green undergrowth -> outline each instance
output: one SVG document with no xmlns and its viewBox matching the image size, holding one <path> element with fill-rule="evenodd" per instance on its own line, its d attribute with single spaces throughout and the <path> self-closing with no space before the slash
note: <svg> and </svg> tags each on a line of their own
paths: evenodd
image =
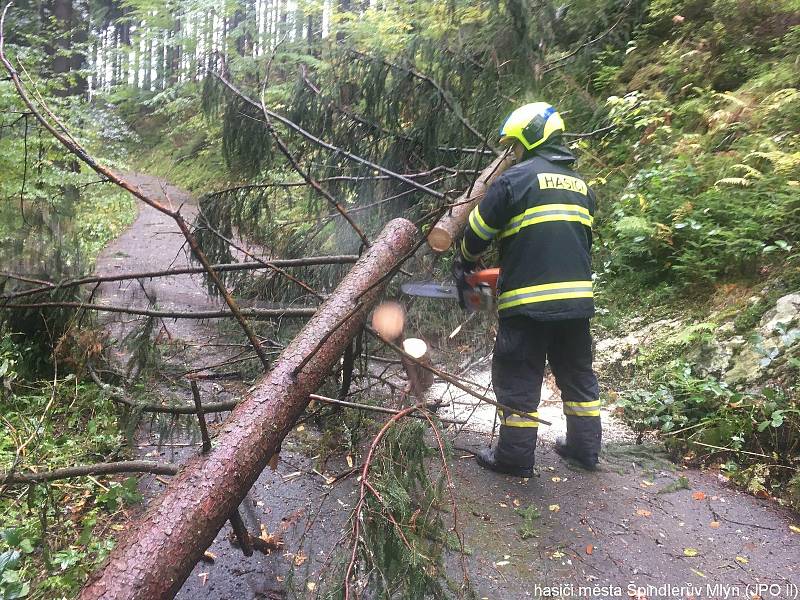
<svg viewBox="0 0 800 600">
<path fill-rule="evenodd" d="M 445 551 L 461 552 L 461 545 L 448 530 L 449 513 L 445 474 L 441 469 L 430 467 L 431 463 L 439 461 L 439 448 L 431 448 L 427 424 L 411 419 L 392 426 L 374 452 L 368 477 L 374 493 L 368 491 L 359 521 L 360 534 L 353 574 L 354 587 L 373 589 L 382 597 L 392 597 L 395 590 L 401 590 L 404 598 L 447 598 L 461 587 L 462 583 L 451 579 L 444 567 Z M 352 550 L 346 547 L 342 554 L 343 564 L 332 572 L 325 582 L 324 598 L 343 598 L 342 580 Z M 461 594 L 471 598 L 469 590 L 461 589 Z"/>
<path fill-rule="evenodd" d="M 98 476 L 74 478 L 32 486 L 14 485 L 1 486 L 0 505 L 0 598 L 25 597 L 47 599 L 74 596 L 90 571 L 104 559 L 113 546 L 113 536 L 126 518 L 125 506 L 140 501 L 136 478 Z M 121 459 L 123 439 L 119 429 L 117 408 L 95 384 L 83 382 L 73 374 L 55 375 L 46 380 L 38 379 L 28 359 L 33 348 L 15 341 L 19 336 L 4 334 L 0 340 L 0 409 L 3 425 L 0 429 L 0 471 L 6 473 L 13 467 L 16 472 L 40 471 Z"/>
<path fill-rule="evenodd" d="M 141 139 L 142 151 L 132 152 L 130 159 L 135 170 L 164 178 L 172 184 L 182 187 L 199 196 L 208 192 L 224 188 L 233 183 L 232 179 L 226 168 L 221 152 L 221 124 L 204 116 L 200 104 L 200 84 L 190 83 L 181 86 L 177 85 L 159 93 L 150 93 L 125 87 L 114 90 L 107 99 Z"/>
<path fill-rule="evenodd" d="M 6 271 L 17 271 L 28 276 L 51 280 L 91 272 L 97 256 L 104 246 L 132 222 L 136 214 L 135 199 L 111 184 L 102 182 L 99 176 L 77 160 L 39 126 L 32 116 L 15 117 L 24 107 L 16 96 L 10 82 L 0 82 L 0 170 L 0 253 Z M 122 120 L 109 111 L 71 99 L 52 100 L 52 107 L 72 129 L 80 143 L 107 165 L 120 170 L 124 169 L 127 154 L 122 140 L 128 141 L 128 131 Z M 11 292 L 16 283 L 8 279 L 0 289 Z"/>
<path fill-rule="evenodd" d="M 595 261 L 598 314 L 595 327 L 604 336 L 642 335 L 646 325 L 663 319 L 667 324 L 649 333 L 637 349 L 638 358 L 609 382 L 609 396 L 635 430 L 658 432 L 674 456 L 693 464 L 712 464 L 753 493 L 776 496 L 800 509 L 800 465 L 797 461 L 800 427 L 798 336 L 790 323 L 785 331 L 759 332 L 760 321 L 780 297 L 800 291 L 800 20 L 797 1 L 661 0 L 650 3 L 649 19 L 624 49 L 608 49 L 595 58 L 594 87 L 608 95 L 604 105 L 617 133 L 596 141 L 582 141 L 581 168 L 592 177 L 599 196 Z"/>
</svg>

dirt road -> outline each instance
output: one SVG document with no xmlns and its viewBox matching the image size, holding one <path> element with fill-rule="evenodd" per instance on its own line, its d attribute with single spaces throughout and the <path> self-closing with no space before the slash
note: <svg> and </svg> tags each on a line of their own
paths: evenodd
<svg viewBox="0 0 800 600">
<path fill-rule="evenodd" d="M 730 488 L 717 473 L 683 469 L 667 460 L 655 446 L 635 445 L 626 429 L 604 412 L 607 431 L 603 470 L 595 475 L 573 470 L 552 452 L 552 440 L 564 426 L 557 397 L 548 389 L 540 413 L 555 422 L 554 428 L 542 429 L 538 454 L 539 477 L 522 480 L 481 471 L 466 450 L 488 443 L 493 414 L 487 407 L 476 410 L 468 429 L 447 431 L 457 449 L 452 464 L 460 510 L 459 524 L 469 551 L 469 574 L 478 598 L 515 599 L 546 597 L 629 598 L 796 598 L 800 577 L 800 541 L 799 518 L 769 500 L 757 499 Z M 319 474 L 308 452 L 309 440 L 320 434 L 308 426 L 286 439 L 277 471 L 265 470 L 241 508 L 252 531 L 278 532 L 287 542 L 283 551 L 246 558 L 228 542 L 229 528 L 223 528 L 210 549 L 217 560 L 197 565 L 178 597 L 188 599 L 279 598 L 309 596 L 332 548 L 339 539 L 357 497 L 351 479 L 329 487 L 324 476 L 347 468 L 343 458 L 327 463 L 327 473 Z M 170 219 L 145 206 L 132 227 L 106 249 L 98 261 L 99 273 L 129 272 L 187 265 L 182 238 Z M 160 338 L 171 352 L 167 362 L 177 368 L 209 366 L 242 351 L 234 336 L 216 323 L 184 320 L 159 323 Z M 185 276 L 103 288 L 100 293 L 111 302 L 144 305 L 154 297 L 160 307 L 187 310 L 218 306 L 208 295 L 199 276 Z M 137 455 L 179 461 L 198 449 L 184 431 L 157 442 L 157 427 L 150 427 L 140 439 Z M 147 176 L 136 176 L 137 182 L 153 191 L 165 190 L 173 203 L 185 203 L 185 214 L 196 210 L 190 195 Z M 207 401 L 227 399 L 241 392 L 240 384 L 206 382 L 202 391 Z M 158 385 L 158 394 L 171 394 L 174 401 L 189 401 L 185 384 Z M 109 322 L 108 329 L 118 341 L 134 326 L 129 320 Z M 524 533 L 518 510 L 533 506 L 540 514 Z M 436 386 L 431 392 L 435 398 L 456 399 L 445 386 Z M 163 489 L 161 480 L 146 477 L 149 495 Z M 470 406 L 452 404 L 457 417 L 473 410 Z M 486 379 L 485 367 L 469 374 L 471 379 Z"/>
</svg>

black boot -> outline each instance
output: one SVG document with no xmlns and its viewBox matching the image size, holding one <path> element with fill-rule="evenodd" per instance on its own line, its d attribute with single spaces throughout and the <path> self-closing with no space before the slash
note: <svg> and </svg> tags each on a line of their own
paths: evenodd
<svg viewBox="0 0 800 600">
<path fill-rule="evenodd" d="M 594 471 L 598 470 L 598 462 L 597 458 L 590 458 L 578 452 L 563 439 L 565 438 L 559 438 L 555 441 L 554 448 L 556 453 L 563 458 L 573 460 L 583 468 L 590 471 Z"/>
<path fill-rule="evenodd" d="M 527 467 L 520 466 L 498 461 L 495 456 L 495 451 L 489 448 L 475 453 L 476 462 L 483 468 L 499 473 L 526 478 L 533 477 L 533 466 Z"/>
</svg>

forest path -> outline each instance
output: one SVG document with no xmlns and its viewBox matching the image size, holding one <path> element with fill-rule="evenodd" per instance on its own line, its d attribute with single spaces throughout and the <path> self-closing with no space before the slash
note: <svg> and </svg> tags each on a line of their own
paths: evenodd
<svg viewBox="0 0 800 600">
<path fill-rule="evenodd" d="M 470 552 L 466 564 L 478 598 L 497 600 L 548 597 L 580 597 L 578 586 L 605 588 L 582 593 L 587 598 L 637 597 L 636 586 L 686 586 L 686 588 L 640 594 L 639 598 L 753 598 L 760 583 L 779 587 L 760 591 L 761 598 L 795 598 L 800 578 L 800 536 L 789 528 L 800 520 L 770 500 L 758 499 L 728 487 L 715 473 L 685 469 L 669 461 L 656 447 L 629 442 L 624 428 L 604 413 L 607 429 L 603 471 L 591 474 L 573 469 L 552 452 L 551 442 L 563 424 L 556 395 L 547 390 L 539 413 L 555 422 L 553 428 L 542 428 L 537 458 L 540 476 L 526 481 L 482 471 L 462 448 L 475 448 L 488 444 L 492 410 L 479 408 L 474 428 L 458 433 L 448 432 L 456 447 L 451 465 L 459 507 L 459 528 Z M 286 438 L 277 471 L 264 471 L 240 509 L 253 532 L 263 527 L 286 538 L 285 552 L 246 558 L 228 542 L 229 526 L 225 526 L 209 549 L 217 556 L 214 564 L 198 563 L 177 598 L 219 599 L 313 597 L 306 584 L 331 566 L 326 561 L 356 500 L 352 478 L 328 487 L 309 452 L 319 434 L 309 425 Z M 98 273 L 115 273 L 183 266 L 189 261 L 182 249 L 183 239 L 170 218 L 143 206 L 134 224 L 103 252 L 98 261 Z M 164 321 L 161 339 L 171 351 L 169 365 L 210 366 L 242 350 L 230 344 L 231 329 L 214 321 Z M 105 286 L 100 294 L 116 303 L 143 306 L 155 295 L 161 308 L 188 310 L 219 306 L 208 295 L 200 276 L 186 276 L 135 283 Z M 152 421 L 139 440 L 138 455 L 180 461 L 199 450 L 185 432 L 177 431 L 167 445 L 158 445 L 155 434 L 169 425 Z M 166 194 L 173 203 L 183 203 L 188 218 L 197 210 L 190 195 L 153 177 L 133 174 L 133 181 L 152 192 Z M 241 384 L 203 382 L 204 401 L 223 400 L 242 393 Z M 189 402 L 187 386 L 175 382 L 157 387 L 157 395 L 171 394 L 176 401 Z M 133 327 L 131 319 L 110 319 L 108 329 L 118 340 Z M 536 506 L 541 516 L 530 521 L 530 531 L 522 534 L 523 519 L 516 510 Z M 153 477 L 146 477 L 147 496 L 158 493 L 164 485 Z M 326 464 L 328 474 L 346 469 L 343 458 L 334 459 Z M 458 557 L 451 555 L 447 569 L 454 579 L 459 577 Z M 486 372 L 472 370 L 467 377 L 485 381 Z M 431 392 L 441 397 L 450 391 L 435 387 Z M 304 537 L 307 521 L 315 518 L 314 524 Z"/>
</svg>

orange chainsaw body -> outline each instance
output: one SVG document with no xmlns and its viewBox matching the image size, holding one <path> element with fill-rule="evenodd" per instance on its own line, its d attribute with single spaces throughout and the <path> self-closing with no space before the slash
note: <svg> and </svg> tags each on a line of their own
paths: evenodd
<svg viewBox="0 0 800 600">
<path fill-rule="evenodd" d="M 471 289 L 464 291 L 463 296 L 465 308 L 470 311 L 491 310 L 495 305 L 497 285 L 500 273 L 500 268 L 491 268 L 471 272 L 465 275 L 465 281 Z"/>
</svg>

